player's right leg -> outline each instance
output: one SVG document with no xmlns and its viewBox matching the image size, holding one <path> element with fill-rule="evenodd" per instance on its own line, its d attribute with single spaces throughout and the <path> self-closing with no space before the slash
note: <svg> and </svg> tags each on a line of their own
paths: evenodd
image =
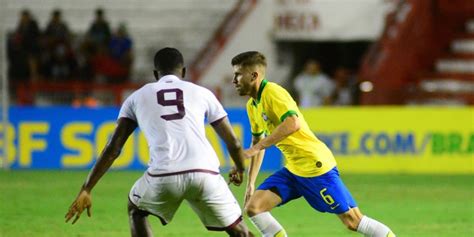
<svg viewBox="0 0 474 237">
<path fill-rule="evenodd" d="M 271 210 L 278 205 L 282 205 L 289 201 L 300 197 L 299 193 L 296 189 L 292 180 L 291 174 L 285 167 L 270 176 L 262 183 L 251 197 L 246 206 L 245 210 L 250 219 L 263 236 L 278 236 L 276 237 L 287 236 L 286 232 L 276 219 L 270 214 Z"/>
<path fill-rule="evenodd" d="M 268 212 L 270 211 L 275 207 L 282 202 L 282 200 L 280 196 L 274 191 L 268 190 L 256 190 L 249 200 L 246 206 L 245 207 L 245 211 L 248 216 L 251 217 L 255 216 L 264 212 Z"/>
<path fill-rule="evenodd" d="M 277 237 L 287 237 L 286 232 L 276 219 L 269 212 L 276 206 L 282 202 L 282 198 L 274 192 L 269 190 L 256 190 L 254 194 L 251 197 L 245 208 L 245 210 L 251 221 L 256 227 L 264 237 L 276 236 Z"/>
</svg>

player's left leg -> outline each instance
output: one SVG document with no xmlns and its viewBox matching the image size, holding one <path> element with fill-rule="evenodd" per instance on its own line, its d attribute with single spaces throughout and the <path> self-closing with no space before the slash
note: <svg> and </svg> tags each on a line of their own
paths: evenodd
<svg viewBox="0 0 474 237">
<path fill-rule="evenodd" d="M 144 211 L 140 210 L 129 200 L 128 203 L 128 213 L 130 226 L 131 234 L 132 237 L 144 237 L 153 236 L 153 234 L 149 223 L 147 219 L 148 213 Z"/>
<path fill-rule="evenodd" d="M 244 237 L 253 236 L 249 231 L 242 217 L 242 211 L 237 201 L 233 195 L 226 182 L 221 175 L 195 172 L 195 173 L 184 174 L 187 178 L 190 184 L 185 196 L 185 198 L 207 229 L 211 231 L 226 231 L 229 236 Z"/>
</svg>

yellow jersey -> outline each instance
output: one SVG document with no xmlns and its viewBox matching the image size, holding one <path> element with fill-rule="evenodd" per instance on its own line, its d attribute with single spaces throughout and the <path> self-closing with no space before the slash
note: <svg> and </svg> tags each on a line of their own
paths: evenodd
<svg viewBox="0 0 474 237">
<path fill-rule="evenodd" d="M 304 177 L 312 177 L 321 175 L 327 172 L 336 166 L 336 162 L 332 153 L 326 145 L 318 139 L 310 129 L 298 108 L 296 103 L 290 95 L 284 88 L 277 84 L 263 80 L 261 83 L 258 93 L 257 100 L 250 98 L 247 103 L 247 111 L 253 136 L 268 135 L 287 117 L 291 115 L 295 115 L 299 117 L 300 123 L 300 129 L 276 144 L 277 148 L 283 153 L 286 161 L 285 167 L 291 172 L 296 175 Z"/>
</svg>

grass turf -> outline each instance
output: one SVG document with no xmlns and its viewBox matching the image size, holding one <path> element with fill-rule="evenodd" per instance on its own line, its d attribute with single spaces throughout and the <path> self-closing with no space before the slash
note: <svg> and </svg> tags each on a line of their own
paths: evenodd
<svg viewBox="0 0 474 237">
<path fill-rule="evenodd" d="M 82 171 L 0 171 L 0 236 L 129 236 L 129 230 L 126 209 L 127 195 L 130 188 L 137 178 L 141 176 L 141 172 L 116 171 L 107 173 L 93 191 L 93 199 L 92 218 L 88 218 L 84 212 L 79 221 L 74 225 L 64 223 L 64 216 L 70 204 L 75 197 L 87 173 Z M 343 179 L 364 213 L 390 226 L 398 236 L 404 237 L 413 236 L 419 237 L 426 236 L 474 236 L 474 175 L 447 176 L 425 175 L 377 175 L 343 174 Z M 345 229 L 336 216 L 314 211 L 302 198 L 281 207 L 275 208 L 272 213 L 286 229 L 289 236 L 303 237 L 308 236 L 361 236 Z M 186 203 L 182 204 L 172 222 L 165 227 L 161 226 L 157 218 L 149 217 L 155 236 L 227 236 L 221 232 L 208 232 Z M 237 198 L 242 201 L 244 186 L 231 188 Z M 251 223 L 245 218 L 250 230 L 257 233 Z M 261 174 L 258 183 L 268 174 Z"/>
</svg>

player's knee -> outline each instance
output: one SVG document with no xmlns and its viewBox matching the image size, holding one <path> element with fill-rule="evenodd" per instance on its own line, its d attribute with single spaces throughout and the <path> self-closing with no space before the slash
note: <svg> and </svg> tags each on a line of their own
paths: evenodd
<svg viewBox="0 0 474 237">
<path fill-rule="evenodd" d="M 347 213 L 342 216 L 342 220 L 344 224 L 348 229 L 353 231 L 357 231 L 359 223 L 360 223 L 360 218 L 356 215 L 353 214 L 355 213 Z"/>
<path fill-rule="evenodd" d="M 251 217 L 256 215 L 265 211 L 257 203 L 248 203 L 245 208 L 244 210 L 247 215 Z"/>
<path fill-rule="evenodd" d="M 352 231 L 357 231 L 358 225 L 358 223 L 354 222 L 350 221 L 352 222 L 348 222 L 344 223 L 347 228 Z"/>
<path fill-rule="evenodd" d="M 255 215 L 254 211 L 247 205 L 246 207 L 245 205 L 244 211 L 247 216 L 251 216 L 250 217 Z"/>
<path fill-rule="evenodd" d="M 358 218 L 355 216 L 351 216 L 345 223 L 346 227 L 350 230 L 355 231 L 357 231 L 360 221 L 360 218 Z"/>
</svg>

